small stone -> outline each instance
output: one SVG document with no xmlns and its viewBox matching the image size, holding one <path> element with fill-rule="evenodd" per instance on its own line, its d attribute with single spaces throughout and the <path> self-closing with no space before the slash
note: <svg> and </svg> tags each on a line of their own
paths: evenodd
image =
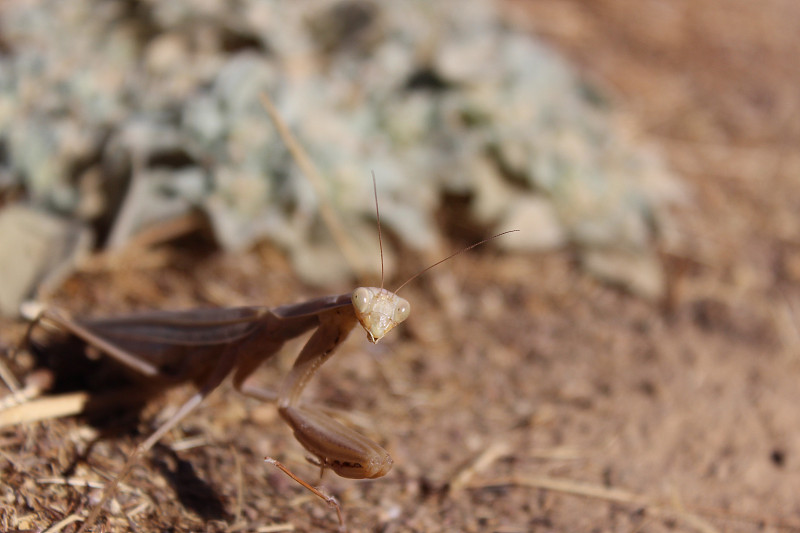
<svg viewBox="0 0 800 533">
<path fill-rule="evenodd" d="M 3 252 L 0 256 L 0 314 L 7 316 L 19 316 L 21 302 L 33 296 L 37 288 L 39 293 L 50 290 L 69 274 L 80 256 L 88 252 L 91 242 L 91 234 L 82 224 L 65 220 L 22 205 L 13 205 L 0 211 L 0 248 Z"/>
<path fill-rule="evenodd" d="M 567 236 L 552 205 L 540 197 L 521 197 L 509 207 L 508 214 L 497 227 L 498 231 L 503 231 L 511 229 L 519 229 L 519 231 L 505 236 L 498 240 L 498 245 L 504 249 L 518 251 L 536 251 L 556 249 L 566 244 Z"/>
<path fill-rule="evenodd" d="M 619 285 L 637 295 L 650 300 L 658 300 L 663 296 L 665 288 L 665 278 L 662 264 L 655 253 L 649 250 L 636 251 L 616 250 L 603 250 L 596 249 L 585 251 L 582 256 L 584 268 L 591 274 L 602 280 Z"/>
</svg>

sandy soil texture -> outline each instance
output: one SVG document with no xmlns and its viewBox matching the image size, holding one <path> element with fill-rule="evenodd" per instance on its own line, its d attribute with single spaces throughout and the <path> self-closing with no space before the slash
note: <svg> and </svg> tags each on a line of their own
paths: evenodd
<svg viewBox="0 0 800 533">
<path fill-rule="evenodd" d="M 414 307 L 411 319 L 382 343 L 372 347 L 360 333 L 352 335 L 311 386 L 314 400 L 339 410 L 392 453 L 396 467 L 383 479 L 355 482 L 326 475 L 322 486 L 341 501 L 352 531 L 703 531 L 800 531 L 800 163 L 799 32 L 800 4 L 791 0 L 646 0 L 509 0 L 504 5 L 523 14 L 531 28 L 581 64 L 586 73 L 609 90 L 649 142 L 657 144 L 691 189 L 691 200 L 677 213 L 683 246 L 663 253 L 671 284 L 664 302 L 648 303 L 583 275 L 571 252 L 531 256 L 502 255 L 488 247 L 463 255 L 403 291 Z M 317 473 L 272 407 L 239 397 L 225 385 L 156 447 L 125 481 L 116 499 L 119 512 L 101 518 L 102 531 L 313 531 L 336 529 L 336 514 L 261 459 L 272 454 L 312 481 Z M 280 304 L 318 295 L 298 283 L 281 255 L 267 245 L 241 256 L 222 256 L 198 235 L 186 242 L 139 253 L 74 274 L 54 300 L 76 312 L 103 313 L 200 305 Z M 116 472 L 165 406 L 177 406 L 191 391 L 177 388 L 148 406 L 137 422 L 121 416 L 96 428 L 75 417 L 0 429 L 0 529 L 39 530 L 87 509 L 100 493 L 83 482 L 99 482 Z M 289 368 L 296 343 L 260 374 L 265 385 L 274 385 Z M 3 322 L 2 337 L 9 345 L 22 335 L 23 325 Z M 424 266 L 411 255 L 398 280 Z M 461 246 L 467 237 L 452 229 L 452 247 Z"/>
</svg>

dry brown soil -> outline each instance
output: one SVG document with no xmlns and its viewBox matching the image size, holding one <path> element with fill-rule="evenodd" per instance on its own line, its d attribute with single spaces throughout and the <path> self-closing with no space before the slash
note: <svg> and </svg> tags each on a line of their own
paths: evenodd
<svg viewBox="0 0 800 533">
<path fill-rule="evenodd" d="M 327 475 L 322 485 L 342 502 L 353 531 L 800 531 L 800 154 L 799 3 L 794 0 L 543 0 L 505 3 L 523 13 L 531 28 L 580 64 L 587 75 L 608 89 L 648 142 L 658 144 L 692 191 L 689 203 L 677 212 L 683 245 L 662 255 L 671 277 L 668 298 L 651 304 L 583 275 L 570 252 L 533 256 L 500 255 L 489 248 L 463 255 L 405 292 L 414 307 L 411 319 L 381 345 L 370 346 L 361 334 L 353 334 L 311 387 L 316 401 L 340 409 L 393 453 L 394 471 L 380 480 L 354 482 Z M 272 454 L 311 480 L 317 474 L 272 407 L 239 397 L 225 385 L 152 451 L 127 480 L 117 499 L 120 512 L 102 517 L 103 531 L 287 531 L 334 530 L 336 515 L 261 459 Z M 145 308 L 177 308 L 197 305 L 280 304 L 319 294 L 299 284 L 278 252 L 266 246 L 241 256 L 225 256 L 192 242 L 137 254 L 120 263 L 85 270 L 72 277 L 53 301 L 76 312 L 106 313 Z M 115 472 L 163 407 L 178 405 L 190 392 L 180 388 L 147 408 L 138 424 L 120 420 L 100 432 L 78 417 L 0 429 L 0 530 L 18 528 L 38 530 L 84 510 L 99 496 L 97 489 L 62 484 L 63 476 L 96 482 Z M 263 371 L 264 384 L 275 384 L 290 364 L 296 344 Z M 20 325 L 3 323 L 3 339 L 10 343 L 22 333 Z M 422 262 L 410 257 L 407 273 Z"/>
</svg>

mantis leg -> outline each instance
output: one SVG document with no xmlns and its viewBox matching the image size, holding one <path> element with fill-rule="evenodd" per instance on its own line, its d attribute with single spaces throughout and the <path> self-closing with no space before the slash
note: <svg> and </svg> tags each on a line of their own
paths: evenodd
<svg viewBox="0 0 800 533">
<path fill-rule="evenodd" d="M 45 310 L 30 325 L 26 334 L 27 340 L 30 336 L 34 326 L 46 320 L 81 339 L 89 345 L 105 353 L 120 363 L 145 376 L 154 377 L 162 374 L 159 369 L 142 358 L 128 352 L 114 344 L 93 333 L 75 321 L 54 310 Z"/>
<path fill-rule="evenodd" d="M 178 424 L 181 420 L 201 403 L 212 391 L 216 389 L 232 370 L 236 363 L 236 357 L 230 350 L 226 350 L 220 357 L 218 362 L 209 378 L 199 391 L 183 404 L 179 410 L 163 424 L 131 453 L 121 471 L 110 484 L 106 486 L 99 502 L 95 505 L 77 533 L 84 533 L 96 521 L 104 505 L 114 494 L 119 483 L 124 480 L 136 464 L 141 456 L 151 449 L 164 435 Z"/>
<path fill-rule="evenodd" d="M 295 437 L 305 448 L 319 459 L 322 466 L 330 468 L 343 477 L 357 479 L 382 477 L 391 469 L 392 460 L 388 453 L 379 445 L 320 411 L 299 404 L 299 398 L 307 383 L 319 367 L 326 361 L 355 325 L 356 319 L 351 309 L 343 308 L 329 312 L 320 317 L 320 325 L 303 348 L 289 374 L 283 381 L 278 400 L 280 414 L 293 429 Z"/>
</svg>

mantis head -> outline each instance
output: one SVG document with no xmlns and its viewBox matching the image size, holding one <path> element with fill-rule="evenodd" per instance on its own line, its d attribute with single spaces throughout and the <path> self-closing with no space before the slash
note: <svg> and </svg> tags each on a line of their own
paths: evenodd
<svg viewBox="0 0 800 533">
<path fill-rule="evenodd" d="M 367 337 L 372 343 L 376 343 L 392 329 L 408 317 L 410 313 L 410 305 L 407 300 L 386 289 L 371 287 L 359 287 L 352 293 L 352 301 L 357 318 L 367 333 Z"/>
<path fill-rule="evenodd" d="M 374 344 L 400 323 L 407 319 L 410 313 L 410 305 L 408 301 L 396 294 L 404 286 L 422 274 L 457 255 L 505 234 L 515 232 L 520 230 L 512 230 L 501 233 L 468 246 L 429 266 L 408 279 L 393 292 L 383 288 L 384 268 L 380 218 L 378 203 L 376 180 L 373 171 L 373 187 L 375 198 L 375 202 L 381 263 L 381 287 L 359 287 L 352 293 L 352 301 L 357 319 L 366 331 L 368 340 Z"/>
</svg>

